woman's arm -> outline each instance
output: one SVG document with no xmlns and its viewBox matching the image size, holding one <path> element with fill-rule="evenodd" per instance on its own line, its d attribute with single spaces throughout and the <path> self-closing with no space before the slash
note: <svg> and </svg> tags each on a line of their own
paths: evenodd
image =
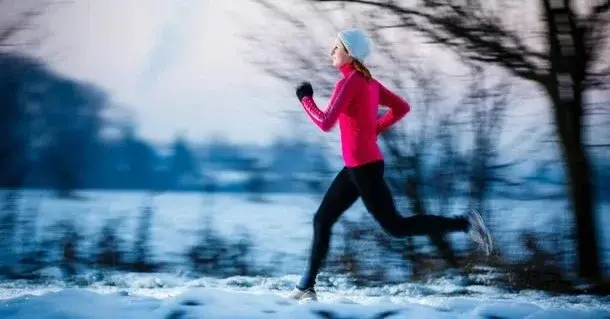
<svg viewBox="0 0 610 319">
<path fill-rule="evenodd" d="M 377 120 L 376 128 L 377 134 L 382 133 L 405 116 L 410 110 L 410 105 L 403 99 L 394 93 L 378 82 L 379 92 L 379 104 L 389 107 L 389 111 Z"/>
<path fill-rule="evenodd" d="M 337 121 L 340 113 L 341 113 L 353 98 L 355 95 L 362 87 L 364 79 L 354 73 L 347 77 L 343 85 L 337 94 L 336 98 L 327 106 L 326 111 L 320 110 L 316 104 L 312 96 L 305 96 L 301 101 L 301 103 L 307 113 L 312 120 L 322 131 L 326 132 L 330 131 Z"/>
</svg>

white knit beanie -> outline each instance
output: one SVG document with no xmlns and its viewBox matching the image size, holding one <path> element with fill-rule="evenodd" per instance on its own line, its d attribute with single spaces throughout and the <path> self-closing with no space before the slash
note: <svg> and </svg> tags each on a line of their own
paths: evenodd
<svg viewBox="0 0 610 319">
<path fill-rule="evenodd" d="M 342 31 L 338 33 L 338 38 L 343 44 L 350 55 L 362 63 L 368 58 L 371 53 L 372 49 L 372 42 L 368 35 L 362 30 L 357 28 L 347 29 Z"/>
</svg>

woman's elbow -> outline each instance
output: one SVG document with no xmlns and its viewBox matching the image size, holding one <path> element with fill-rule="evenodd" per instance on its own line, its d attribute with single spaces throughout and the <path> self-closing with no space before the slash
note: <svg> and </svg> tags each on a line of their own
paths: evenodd
<svg viewBox="0 0 610 319">
<path fill-rule="evenodd" d="M 327 132 L 331 131 L 334 125 L 333 121 L 325 120 L 319 123 L 319 127 L 323 132 Z"/>
<path fill-rule="evenodd" d="M 407 103 L 405 103 L 403 109 L 402 107 L 400 116 L 403 117 L 410 112 L 410 105 Z"/>
<path fill-rule="evenodd" d="M 331 131 L 332 127 L 332 125 L 326 124 L 322 124 L 321 126 L 320 124 L 320 128 L 323 132 L 327 132 Z"/>
</svg>

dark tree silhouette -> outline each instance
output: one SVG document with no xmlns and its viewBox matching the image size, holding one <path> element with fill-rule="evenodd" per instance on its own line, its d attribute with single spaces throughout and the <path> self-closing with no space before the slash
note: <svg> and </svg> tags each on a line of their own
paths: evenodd
<svg viewBox="0 0 610 319">
<path fill-rule="evenodd" d="M 170 157 L 170 175 L 174 183 L 173 187 L 179 187 L 190 186 L 196 183 L 201 176 L 197 159 L 184 137 L 179 137 L 174 140 L 172 147 L 172 153 Z"/>
</svg>

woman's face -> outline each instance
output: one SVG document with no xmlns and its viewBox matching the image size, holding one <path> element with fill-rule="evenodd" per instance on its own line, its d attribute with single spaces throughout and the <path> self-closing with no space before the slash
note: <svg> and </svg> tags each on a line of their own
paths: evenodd
<svg viewBox="0 0 610 319">
<path fill-rule="evenodd" d="M 339 67 L 345 64 L 346 63 L 351 63 L 352 59 L 343 45 L 340 41 L 337 41 L 331 53 L 332 59 L 332 65 L 335 67 Z"/>
</svg>

